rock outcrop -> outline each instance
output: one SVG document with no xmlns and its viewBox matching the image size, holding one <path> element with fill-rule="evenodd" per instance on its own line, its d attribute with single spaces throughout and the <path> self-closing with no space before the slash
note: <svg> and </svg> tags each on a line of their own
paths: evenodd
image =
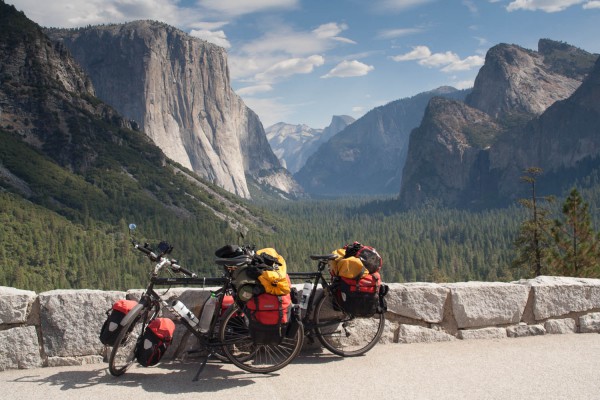
<svg viewBox="0 0 600 400">
<path fill-rule="evenodd" d="M 405 164 L 410 132 L 420 123 L 430 99 L 435 96 L 442 96 L 447 98 L 463 100 L 467 92 L 448 87 L 442 87 L 435 90 L 419 94 L 410 98 L 398 100 L 372 110 L 323 144 L 307 161 L 304 167 L 294 175 L 308 194 L 339 196 L 349 194 L 397 194 L 401 182 L 402 170 Z"/>
<path fill-rule="evenodd" d="M 472 91 L 465 100 L 466 104 L 485 112 L 494 118 L 503 117 L 510 114 L 521 114 L 540 115 L 551 105 L 572 95 L 592 66 L 595 59 L 591 54 L 571 46 L 547 40 L 540 40 L 537 52 L 514 45 L 502 44 L 493 47 L 487 52 L 484 66 L 479 71 Z M 569 64 L 572 68 L 564 68 Z"/>
<path fill-rule="evenodd" d="M 443 204 L 469 204 L 483 200 L 489 191 L 489 183 L 486 175 L 478 175 L 479 171 L 486 172 L 489 148 L 495 137 L 502 132 L 502 127 L 488 114 L 468 106 L 461 102 L 436 97 L 430 101 L 421 124 L 411 135 L 407 158 L 403 173 L 403 182 L 398 200 L 404 205 Z"/>
<path fill-rule="evenodd" d="M 112 106 L 123 115 L 138 122 L 140 127 L 164 152 L 168 157 L 233 193 L 246 198 L 250 197 L 246 174 L 253 178 L 258 178 L 286 194 L 300 193 L 300 188 L 281 166 L 269 145 L 259 119 L 231 89 L 226 53 L 223 48 L 190 36 L 175 28 L 162 23 L 147 21 L 136 21 L 131 23 L 66 30 L 46 30 L 52 39 L 68 48 L 90 77 L 96 89 L 97 96 Z M 278 176 L 271 182 L 270 175 Z"/>
<path fill-rule="evenodd" d="M 598 84 L 600 73 L 596 56 L 568 45 L 541 39 L 538 53 L 512 45 L 498 45 L 491 49 L 470 93 L 464 103 L 446 104 L 437 99 L 432 100 L 420 127 L 412 132 L 399 200 L 403 207 L 415 207 L 424 204 L 433 204 L 463 208 L 481 208 L 506 205 L 523 195 L 526 189 L 519 179 L 525 169 L 532 166 L 541 167 L 549 177 L 540 181 L 540 186 L 547 193 L 559 194 L 578 177 L 582 177 L 598 164 L 600 145 L 597 135 L 600 124 Z"/>
</svg>

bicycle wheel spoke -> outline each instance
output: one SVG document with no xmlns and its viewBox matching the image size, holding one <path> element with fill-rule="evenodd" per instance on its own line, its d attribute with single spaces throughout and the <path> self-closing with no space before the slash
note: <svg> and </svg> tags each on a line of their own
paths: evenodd
<svg viewBox="0 0 600 400">
<path fill-rule="evenodd" d="M 239 311 L 231 309 L 223 318 L 222 325 L 220 334 L 221 340 L 225 343 L 224 350 L 225 355 L 230 358 L 231 362 L 237 366 L 249 372 L 262 373 L 272 372 L 282 368 L 293 360 L 299 352 L 301 348 L 304 335 L 301 326 L 293 338 L 284 338 L 280 344 L 274 345 L 258 345 L 254 343 L 250 334 L 248 322 L 247 318 L 238 316 Z"/>
<path fill-rule="evenodd" d="M 356 356 L 364 354 L 375 345 L 382 335 L 385 322 L 384 314 L 375 314 L 371 317 L 352 317 L 343 312 L 339 307 L 335 305 L 330 296 L 326 295 L 318 302 L 314 316 L 316 326 L 315 330 L 318 338 L 325 347 L 335 354 L 343 356 Z"/>
<path fill-rule="evenodd" d="M 119 376 L 123 374 L 132 364 L 135 358 L 135 349 L 140 338 L 143 332 L 144 319 L 142 315 L 140 315 L 132 319 L 130 323 L 122 328 L 121 332 L 117 338 L 115 345 L 112 350 L 109 360 L 109 370 L 112 375 Z"/>
</svg>

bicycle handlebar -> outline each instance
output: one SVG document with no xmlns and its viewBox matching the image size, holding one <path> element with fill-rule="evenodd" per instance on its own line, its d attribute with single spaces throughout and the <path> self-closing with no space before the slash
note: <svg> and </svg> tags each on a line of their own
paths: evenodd
<svg viewBox="0 0 600 400">
<path fill-rule="evenodd" d="M 158 276 L 158 272 L 165 266 L 170 267 L 173 272 L 180 272 L 192 278 L 198 278 L 197 274 L 177 264 L 177 260 L 173 259 L 167 259 L 157 255 L 149 249 L 136 243 L 132 241 L 134 248 L 135 248 L 143 253 L 152 261 L 157 263 L 154 270 L 153 274 Z"/>
</svg>

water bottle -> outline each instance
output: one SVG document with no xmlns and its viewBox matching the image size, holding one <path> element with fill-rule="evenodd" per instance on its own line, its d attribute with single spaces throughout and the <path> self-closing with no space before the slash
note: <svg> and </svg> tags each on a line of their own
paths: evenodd
<svg viewBox="0 0 600 400">
<path fill-rule="evenodd" d="M 212 292 L 209 298 L 208 298 L 203 307 L 200 319 L 200 332 L 204 333 L 208 332 L 212 319 L 216 305 L 217 301 L 215 296 Z"/>
<path fill-rule="evenodd" d="M 302 309 L 306 309 L 308 305 L 308 300 L 313 287 L 311 282 L 305 282 L 303 287 L 302 292 L 300 303 L 300 308 Z"/>
<path fill-rule="evenodd" d="M 198 318 L 180 301 L 179 300 L 175 300 L 172 304 L 172 306 L 179 315 L 183 318 L 193 327 L 195 327 L 199 322 Z"/>
</svg>

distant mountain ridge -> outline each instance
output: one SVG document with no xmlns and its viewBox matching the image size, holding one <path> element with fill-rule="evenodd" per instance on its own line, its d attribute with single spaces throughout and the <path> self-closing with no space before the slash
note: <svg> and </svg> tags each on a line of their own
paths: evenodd
<svg viewBox="0 0 600 400">
<path fill-rule="evenodd" d="M 428 102 L 432 97 L 439 96 L 463 100 L 469 91 L 447 87 L 441 87 L 434 90 L 418 94 L 412 97 L 394 101 L 386 105 L 375 108 L 338 133 L 325 143 L 309 158 L 304 166 L 294 176 L 308 194 L 320 196 L 332 196 L 378 194 L 397 194 L 400 188 L 402 172 L 406 158 L 409 137 L 411 130 L 419 125 Z"/>
<path fill-rule="evenodd" d="M 320 145 L 328 140 L 340 131 L 355 121 L 355 119 L 346 115 L 340 116 L 333 116 L 330 125 L 323 129 L 315 129 L 303 124 L 297 125 L 287 124 L 283 122 L 278 123 L 269 127 L 265 131 L 270 145 L 284 167 L 293 174 L 303 167 L 307 159 L 317 150 Z"/>
<path fill-rule="evenodd" d="M 479 208 L 508 204 L 524 194 L 526 189 L 519 179 L 525 169 L 532 166 L 540 167 L 554 179 L 545 181 L 543 189 L 556 195 L 567 185 L 572 185 L 578 173 L 570 173 L 568 179 L 559 179 L 564 170 L 577 168 L 580 162 L 592 162 L 600 156 L 600 147 L 598 103 L 598 75 L 600 71 L 598 56 L 566 44 L 542 39 L 537 53 L 514 45 L 500 44 L 490 49 L 475 82 L 475 86 L 464 102 L 443 102 L 432 100 L 419 127 L 412 132 L 399 200 L 403 207 L 416 207 L 429 203 L 462 208 Z"/>
<path fill-rule="evenodd" d="M 45 31 L 53 40 L 64 45 L 82 66 L 93 82 L 98 96 L 128 118 L 136 121 L 144 132 L 172 159 L 225 189 L 242 197 L 249 198 L 248 178 L 289 196 L 301 195 L 301 189 L 272 152 L 259 119 L 231 89 L 226 52 L 223 48 L 190 36 L 174 27 L 154 21 L 135 21 L 129 23 L 98 26 L 75 29 L 53 29 Z"/>
</svg>

